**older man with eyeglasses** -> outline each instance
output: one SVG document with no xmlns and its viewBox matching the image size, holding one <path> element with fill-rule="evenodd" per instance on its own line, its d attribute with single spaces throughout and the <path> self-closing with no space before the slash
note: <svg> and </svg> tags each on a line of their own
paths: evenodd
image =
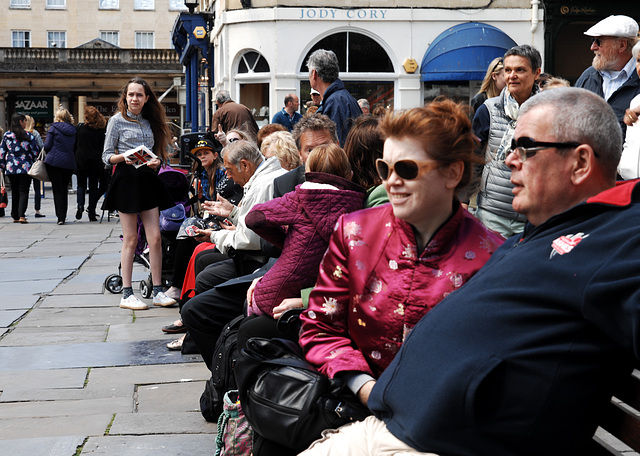
<svg viewBox="0 0 640 456">
<path fill-rule="evenodd" d="M 592 66 L 586 69 L 576 83 L 576 87 L 584 88 L 591 91 L 604 98 L 613 109 L 620 124 L 624 136 L 626 132 L 626 126 L 624 122 L 625 111 L 629 106 L 631 100 L 640 93 L 640 79 L 635 70 L 635 60 L 632 55 L 632 48 L 638 40 L 639 27 L 637 22 L 628 16 L 618 15 L 612 15 L 600 21 L 583 33 L 591 37 L 592 43 L 590 48 L 594 53 Z"/>
<path fill-rule="evenodd" d="M 615 385 L 629 376 L 640 357 L 640 276 L 634 272 L 640 270 L 640 199 L 637 180 L 616 185 L 616 169 L 623 139 L 614 112 L 601 97 L 583 89 L 557 88 L 532 97 L 522 106 L 512 145 L 508 150 L 506 164 L 512 171 L 514 208 L 530 220 L 522 234 L 508 239 L 464 286 L 449 295 L 419 321 L 373 388 L 367 402 L 374 416 L 329 433 L 304 452 L 302 456 L 330 455 L 369 456 L 386 454 L 480 456 L 555 456 L 592 454 L 592 438 Z"/>
</svg>

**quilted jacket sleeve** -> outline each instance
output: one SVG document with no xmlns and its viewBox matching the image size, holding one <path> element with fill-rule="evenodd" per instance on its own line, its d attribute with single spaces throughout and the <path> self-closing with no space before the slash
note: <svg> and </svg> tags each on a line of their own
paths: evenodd
<svg viewBox="0 0 640 456">
<path fill-rule="evenodd" d="M 279 248 L 282 249 L 287 231 L 285 227 L 294 223 L 298 215 L 298 201 L 295 192 L 290 192 L 281 197 L 255 205 L 246 217 L 245 222 L 247 226 L 262 238 Z"/>
<path fill-rule="evenodd" d="M 322 373 L 332 378 L 340 371 L 355 371 L 373 374 L 363 354 L 356 348 L 349 334 L 348 321 L 348 313 L 350 306 L 350 280 L 348 267 L 350 250 L 345 237 L 344 217 L 341 217 L 329 242 L 329 246 L 321 265 L 316 286 L 311 294 L 308 309 L 301 315 L 302 327 L 299 341 L 305 353 L 306 359 Z"/>
</svg>

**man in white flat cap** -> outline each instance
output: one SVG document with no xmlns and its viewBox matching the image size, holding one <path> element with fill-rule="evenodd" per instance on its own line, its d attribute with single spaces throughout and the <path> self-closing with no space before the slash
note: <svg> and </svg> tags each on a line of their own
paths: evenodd
<svg viewBox="0 0 640 456">
<path fill-rule="evenodd" d="M 629 106 L 630 100 L 640 93 L 640 80 L 635 70 L 635 61 L 632 56 L 632 48 L 638 40 L 639 27 L 637 22 L 628 16 L 620 15 L 612 15 L 602 20 L 583 33 L 592 38 L 591 49 L 595 55 L 592 62 L 592 66 L 585 70 L 576 83 L 576 87 L 584 88 L 591 91 L 604 98 L 613 109 L 620 124 L 624 135 L 626 134 L 626 126 L 624 120 L 625 111 Z"/>
</svg>

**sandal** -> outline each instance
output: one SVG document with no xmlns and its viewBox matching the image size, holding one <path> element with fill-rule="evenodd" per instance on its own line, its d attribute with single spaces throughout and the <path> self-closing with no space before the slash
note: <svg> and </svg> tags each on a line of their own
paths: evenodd
<svg viewBox="0 0 640 456">
<path fill-rule="evenodd" d="M 178 351 L 182 349 L 182 347 L 184 339 L 180 338 L 168 343 L 167 344 L 166 346 L 168 350 L 174 351 Z"/>
</svg>

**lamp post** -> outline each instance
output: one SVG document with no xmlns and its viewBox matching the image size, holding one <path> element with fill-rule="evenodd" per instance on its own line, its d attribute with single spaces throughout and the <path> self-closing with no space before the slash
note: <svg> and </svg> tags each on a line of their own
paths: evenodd
<svg viewBox="0 0 640 456">
<path fill-rule="evenodd" d="M 195 9 L 198 5 L 198 0 L 184 0 L 184 3 L 185 5 L 188 9 L 190 14 L 193 14 Z"/>
</svg>

